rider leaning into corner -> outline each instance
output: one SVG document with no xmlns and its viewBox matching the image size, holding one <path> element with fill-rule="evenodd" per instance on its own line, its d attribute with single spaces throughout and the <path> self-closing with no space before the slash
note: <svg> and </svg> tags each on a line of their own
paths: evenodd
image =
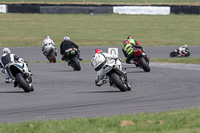
<svg viewBox="0 0 200 133">
<path fill-rule="evenodd" d="M 42 43 L 42 44 L 41 48 L 44 55 L 47 56 L 49 53 L 50 48 L 54 47 L 52 48 L 54 48 L 56 55 L 57 53 L 57 49 L 56 49 L 54 41 L 51 39 L 49 35 L 45 35 L 45 37 Z M 50 60 L 52 59 L 47 59 Z"/>
<path fill-rule="evenodd" d="M 71 63 L 70 64 L 70 59 L 66 53 L 65 55 L 65 51 L 69 49 L 74 47 L 74 48 L 78 49 L 78 58 L 81 62 L 82 58 L 80 57 L 80 53 L 79 46 L 78 45 L 71 41 L 70 42 L 70 38 L 67 36 L 65 36 L 63 41 L 62 42 L 60 46 L 60 53 L 62 56 L 62 58 L 60 58 L 64 61 L 67 61 L 69 66 Z"/>
<path fill-rule="evenodd" d="M 96 72 L 95 83 L 95 85 L 100 87 L 102 85 L 106 83 L 106 79 L 104 79 L 105 75 L 103 71 L 102 72 L 102 68 L 106 63 L 107 62 L 112 59 L 117 58 L 112 55 L 104 52 L 103 53 L 101 49 L 98 48 L 94 50 L 91 62 L 91 64 Z M 122 66 L 122 69 L 126 76 L 126 80 L 127 84 L 129 87 L 130 88 L 131 88 L 128 82 L 128 80 L 127 73 L 126 73 L 124 68 Z M 94 60 L 97 60 L 93 62 L 92 61 L 94 57 L 96 58 L 99 58 Z M 97 56 L 95 57 L 96 53 L 98 56 L 98 57 Z M 94 63 L 96 64 L 93 64 Z"/>
<path fill-rule="evenodd" d="M 0 61 L 0 65 L 2 73 L 6 74 L 5 75 L 5 82 L 8 83 L 12 83 L 13 81 L 13 80 L 9 75 L 7 72 L 6 67 L 7 67 L 9 63 L 16 61 L 22 63 L 26 63 L 27 65 L 28 66 L 27 62 L 25 62 L 23 58 L 20 58 L 14 54 L 12 54 L 10 49 L 6 47 L 7 48 L 3 48 L 2 52 L 2 56 Z M 14 87 L 18 86 L 17 85 L 17 84 L 14 80 Z M 31 75 L 33 74 L 30 72 L 30 69 L 28 73 Z"/>
<path fill-rule="evenodd" d="M 190 49 L 188 49 L 188 45 L 186 44 L 184 45 L 179 47 L 178 50 L 179 54 L 182 56 L 184 56 L 182 55 L 188 53 L 185 51 Z"/>
<path fill-rule="evenodd" d="M 134 40 L 132 36 L 128 36 L 127 39 L 128 40 L 124 40 L 123 45 L 123 46 L 122 50 L 125 57 L 127 58 L 126 61 L 127 64 L 133 64 L 135 63 L 130 60 L 133 59 L 134 55 L 134 52 L 137 50 L 134 48 L 139 48 L 143 51 L 142 45 L 141 47 L 140 44 L 135 40 Z"/>
</svg>

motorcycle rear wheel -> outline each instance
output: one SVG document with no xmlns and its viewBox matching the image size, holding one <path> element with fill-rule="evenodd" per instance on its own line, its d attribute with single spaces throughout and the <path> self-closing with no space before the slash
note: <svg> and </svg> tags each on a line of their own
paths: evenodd
<svg viewBox="0 0 200 133">
<path fill-rule="evenodd" d="M 174 51 L 170 53 L 170 57 L 174 57 L 177 56 L 177 52 L 174 52 Z"/>
<path fill-rule="evenodd" d="M 52 53 L 51 51 L 50 56 L 51 61 L 50 62 L 56 63 L 56 57 L 53 51 Z"/>
<path fill-rule="evenodd" d="M 115 84 L 117 88 L 119 88 L 120 91 L 123 92 L 127 91 L 127 88 L 123 83 L 119 77 L 116 73 L 113 72 L 109 74 L 110 78 L 114 84 Z"/>
<path fill-rule="evenodd" d="M 142 56 L 140 59 L 139 57 L 139 61 L 142 67 L 145 72 L 150 72 L 151 69 L 150 68 L 146 61 Z"/>
<path fill-rule="evenodd" d="M 23 90 L 26 92 L 30 92 L 31 90 L 30 86 L 28 84 L 23 77 L 21 73 L 17 73 L 15 76 L 15 79 Z"/>
<path fill-rule="evenodd" d="M 80 71 L 81 69 L 80 62 L 79 62 L 77 57 L 73 57 L 72 60 L 72 66 L 75 72 L 76 71 Z"/>
</svg>

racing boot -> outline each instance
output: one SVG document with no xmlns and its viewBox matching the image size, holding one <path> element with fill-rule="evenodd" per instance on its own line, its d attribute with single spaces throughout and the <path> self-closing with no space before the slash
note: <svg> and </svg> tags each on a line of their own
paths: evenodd
<svg viewBox="0 0 200 133">
<path fill-rule="evenodd" d="M 17 87 L 18 85 L 18 84 L 15 80 L 14 82 L 14 87 Z"/>
<path fill-rule="evenodd" d="M 5 81 L 7 83 L 12 83 L 14 81 L 10 78 L 6 78 Z"/>
</svg>

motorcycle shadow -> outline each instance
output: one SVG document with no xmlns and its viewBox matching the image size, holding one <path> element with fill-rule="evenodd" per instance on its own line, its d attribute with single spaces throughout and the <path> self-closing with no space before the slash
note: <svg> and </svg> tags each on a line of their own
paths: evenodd
<svg viewBox="0 0 200 133">
<path fill-rule="evenodd" d="M 49 72 L 60 72 L 62 73 L 63 72 L 74 72 L 74 70 L 56 70 L 52 71 Z"/>
<path fill-rule="evenodd" d="M 75 92 L 78 93 L 117 93 L 122 92 L 117 90 L 115 91 L 91 91 L 85 92 L 87 91 L 83 92 Z"/>
<path fill-rule="evenodd" d="M 22 90 L 20 90 L 18 91 L 0 91 L 0 93 L 27 93 Z"/>
</svg>

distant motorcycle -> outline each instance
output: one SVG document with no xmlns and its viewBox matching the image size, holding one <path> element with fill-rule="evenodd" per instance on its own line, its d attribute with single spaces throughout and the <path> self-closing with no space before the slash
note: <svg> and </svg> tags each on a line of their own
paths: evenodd
<svg viewBox="0 0 200 133">
<path fill-rule="evenodd" d="M 20 63 L 16 61 L 14 62 L 13 62 L 9 64 L 8 65 L 6 68 L 7 71 L 10 76 L 14 81 L 15 79 L 15 83 L 14 84 L 20 88 L 21 88 L 26 92 L 34 91 L 34 89 L 32 83 L 32 74 L 29 72 L 28 67 L 26 62 L 20 62 Z"/>
<path fill-rule="evenodd" d="M 170 57 L 189 57 L 190 55 L 189 49 L 187 47 L 184 53 L 183 51 L 180 55 L 179 50 L 180 49 L 175 49 L 170 53 Z"/>
<path fill-rule="evenodd" d="M 67 54 L 70 60 L 70 65 L 74 70 L 75 71 L 80 71 L 81 70 L 80 61 L 78 58 L 78 51 L 79 53 L 78 49 L 73 47 L 74 48 L 67 49 L 65 52 L 65 54 Z"/>
<path fill-rule="evenodd" d="M 56 47 L 50 46 L 48 48 L 47 46 L 47 50 L 46 48 L 44 54 L 51 64 L 52 63 L 56 63 L 57 50 L 54 48 Z"/>
<path fill-rule="evenodd" d="M 146 72 L 150 72 L 151 70 L 149 65 L 149 61 L 150 57 L 149 59 L 146 54 L 144 49 L 142 50 L 138 48 L 134 53 L 134 58 L 132 59 L 134 63 L 136 66 L 136 67 L 140 67 L 141 68 Z"/>
<path fill-rule="evenodd" d="M 124 72 L 122 67 L 121 62 L 119 58 L 115 58 L 106 62 L 107 61 L 101 62 L 99 59 L 98 54 L 94 54 L 92 58 L 91 63 L 95 70 L 95 71 L 99 71 L 100 70 L 103 74 L 104 72 L 104 76 L 103 80 L 100 81 L 104 84 L 106 84 L 108 81 L 110 84 L 110 86 L 117 87 L 120 91 L 125 92 L 123 91 L 131 90 L 131 88 L 127 83 L 127 77 L 126 72 Z M 98 67 L 95 66 L 99 65 L 98 66 Z M 100 65 L 98 64 L 101 63 Z"/>
</svg>

